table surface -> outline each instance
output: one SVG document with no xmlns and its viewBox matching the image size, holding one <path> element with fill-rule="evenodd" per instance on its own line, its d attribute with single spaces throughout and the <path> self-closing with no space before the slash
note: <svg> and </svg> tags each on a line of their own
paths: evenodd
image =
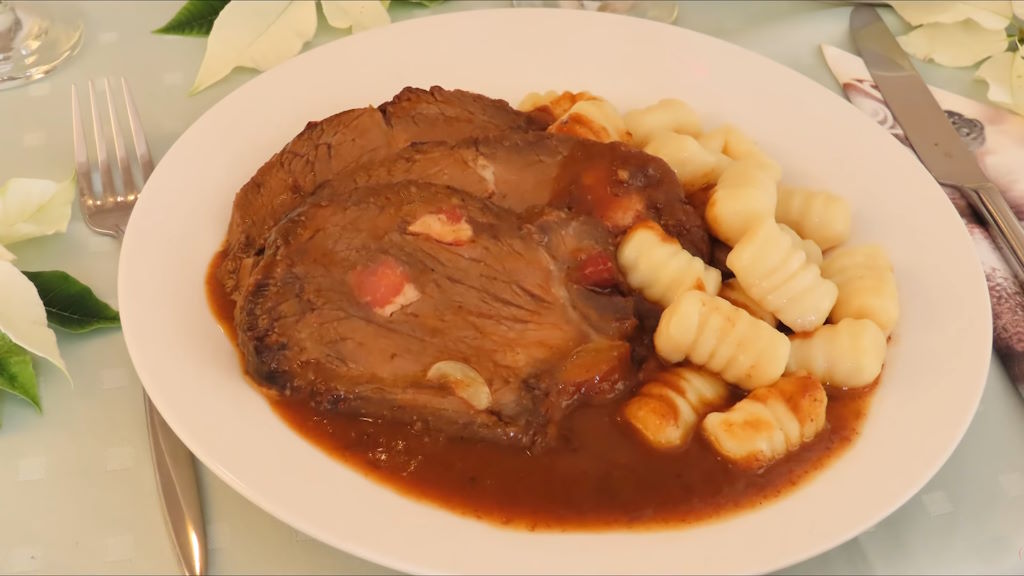
<svg viewBox="0 0 1024 576">
<path fill-rule="evenodd" d="M 75 383 L 70 384 L 53 369 L 37 363 L 44 409 L 42 416 L 18 399 L 1 397 L 3 422 L 0 432 L 0 571 L 7 573 L 175 573 L 179 570 L 162 516 L 149 454 L 140 387 L 118 329 L 79 335 L 59 334 L 59 344 Z M 783 571 L 792 574 L 842 574 L 949 573 L 1024 574 L 1024 403 L 996 359 L 992 365 L 978 415 L 948 462 L 917 495 L 873 528 L 837 548 Z M 108 75 L 123 75 L 130 83 L 156 159 L 161 157 L 183 131 L 213 104 L 256 74 L 243 69 L 196 96 L 186 95 L 205 49 L 203 40 L 151 34 L 182 5 L 178 2 L 62 2 L 54 6 L 60 14 L 83 20 L 86 34 L 82 50 L 51 76 L 36 83 L 0 93 L 0 183 L 12 177 L 66 179 L 73 171 L 69 86 Z M 825 42 L 853 52 L 847 22 L 850 7 L 834 2 L 681 2 L 677 24 L 730 41 L 778 61 L 840 93 L 820 54 L 819 45 Z M 200 485 L 207 521 L 211 573 L 387 573 L 391 571 L 336 550 L 303 535 L 254 506 L 200 465 Z M 66 235 L 33 240 L 11 247 L 23 269 L 64 269 L 93 287 L 99 296 L 115 304 L 119 243 L 87 231 L 76 210 Z M 984 83 L 972 79 L 972 70 L 950 70 L 923 63 L 920 70 L 931 84 L 972 98 L 983 99 Z M 397 20 L 450 11 L 505 6 L 505 2 L 451 2 L 430 8 L 398 5 L 391 13 Z M 334 40 L 346 34 L 321 25 L 311 46 Z"/>
</svg>

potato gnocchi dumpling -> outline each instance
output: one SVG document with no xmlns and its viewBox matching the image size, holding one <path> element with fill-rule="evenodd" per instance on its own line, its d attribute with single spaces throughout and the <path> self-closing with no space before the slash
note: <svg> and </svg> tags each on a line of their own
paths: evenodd
<svg viewBox="0 0 1024 576">
<path fill-rule="evenodd" d="M 828 250 L 839 245 L 848 239 L 851 231 L 852 221 L 851 209 L 846 199 L 830 192 L 790 186 L 779 186 L 775 217 L 777 221 L 790 227 L 802 237 L 813 241 L 823 250 Z"/>
<path fill-rule="evenodd" d="M 702 133 L 696 137 L 697 141 L 706 149 L 711 152 L 721 153 L 724 154 L 725 142 L 729 125 L 722 125 L 712 130 Z"/>
<path fill-rule="evenodd" d="M 568 113 L 572 106 L 581 101 L 601 99 L 586 91 L 576 93 L 568 91 L 559 92 L 551 90 L 543 93 L 533 92 L 527 94 L 519 103 L 518 110 L 525 112 L 531 112 L 535 111 L 543 113 L 553 120 L 561 117 Z"/>
<path fill-rule="evenodd" d="M 714 412 L 706 416 L 701 426 L 702 434 L 711 446 L 725 459 L 737 467 L 749 470 L 759 470 L 775 462 L 814 439 L 824 428 L 826 422 L 827 394 L 819 381 L 811 376 L 785 376 L 773 384 L 753 391 L 725 412 Z"/>
<path fill-rule="evenodd" d="M 657 136 L 664 133 L 673 133 L 694 136 L 701 134 L 701 121 L 696 112 L 687 104 L 680 99 L 667 98 L 644 108 L 631 110 L 625 114 L 624 119 L 626 127 L 632 135 L 637 146 L 644 147 Z"/>
<path fill-rule="evenodd" d="M 733 125 L 726 124 L 702 134 L 698 138 L 699 143 L 710 151 L 719 152 L 734 160 L 746 160 L 757 165 L 777 183 L 782 179 L 782 170 L 780 165 L 766 154 L 755 142 Z"/>
<path fill-rule="evenodd" d="M 601 142 L 628 141 L 630 137 L 622 118 L 612 104 L 604 100 L 598 99 L 585 99 L 574 104 L 567 112 L 548 127 L 547 132 L 552 133 L 566 134 Z"/>
<path fill-rule="evenodd" d="M 778 321 L 773 314 L 765 309 L 748 295 L 743 289 L 736 278 L 732 278 L 722 283 L 718 296 L 741 308 L 756 318 L 774 327 L 776 326 Z"/>
<path fill-rule="evenodd" d="M 740 285 L 751 298 L 777 317 L 784 324 L 797 332 L 812 331 L 825 323 L 836 301 L 838 290 L 835 283 L 822 277 L 820 268 L 808 259 L 797 239 L 789 235 L 773 220 L 762 220 L 745 235 L 729 254 L 726 261 L 727 266 L 735 275 Z"/>
<path fill-rule="evenodd" d="M 807 257 L 808 261 L 820 266 L 823 260 L 823 254 L 821 249 L 814 241 L 800 237 L 800 235 L 787 225 L 780 223 L 779 225 L 782 230 L 795 241 Z"/>
<path fill-rule="evenodd" d="M 690 192 L 706 188 L 715 184 L 731 160 L 720 153 L 710 152 L 702 146 L 692 136 L 670 132 L 663 132 L 656 135 L 643 149 L 647 153 L 662 159 L 674 170 L 685 191 Z"/>
<path fill-rule="evenodd" d="M 789 359 L 790 340 L 776 329 L 723 299 L 697 290 L 691 290 L 681 294 L 662 314 L 654 335 L 655 350 L 664 361 L 675 364 L 686 360 L 720 375 L 726 381 L 748 390 L 772 384 L 783 374 Z"/>
<path fill-rule="evenodd" d="M 667 234 L 655 222 L 643 221 L 633 226 L 622 239 L 617 250 L 618 263 L 629 285 L 643 294 L 648 300 L 666 306 L 670 305 L 680 293 L 690 290 L 700 290 L 713 295 L 718 293 L 722 282 L 721 273 L 718 269 L 708 266 L 700 259 L 692 255 L 682 247 L 678 241 Z"/>
<path fill-rule="evenodd" d="M 885 251 L 881 246 L 869 244 L 857 246 L 843 246 L 830 251 L 823 261 L 821 267 L 822 274 L 838 285 L 838 297 L 830 315 L 830 321 L 835 322 L 848 318 L 861 318 L 874 321 L 886 336 L 890 335 L 898 320 L 900 311 L 898 292 L 892 265 Z"/>
<path fill-rule="evenodd" d="M 678 366 L 661 371 L 641 386 L 636 395 L 623 406 L 623 416 L 650 444 L 657 448 L 666 449 L 680 447 L 687 443 L 703 418 L 709 412 L 720 409 L 727 405 L 730 393 L 728 384 L 715 374 L 690 366 Z"/>
<path fill-rule="evenodd" d="M 776 184 L 766 172 L 755 163 L 746 160 L 733 162 L 727 165 L 712 192 L 705 210 L 705 219 L 710 230 L 714 236 L 729 246 L 735 246 L 747 231 L 758 222 L 767 219 L 774 219 L 777 196 Z"/>
<path fill-rule="evenodd" d="M 791 337 L 791 346 L 787 372 L 792 373 L 806 372 L 830 386 L 841 388 L 859 388 L 871 384 L 879 376 L 885 360 L 887 349 L 886 336 L 871 320 L 847 318 L 835 324 L 828 324 L 808 335 L 795 335 Z"/>
</svg>

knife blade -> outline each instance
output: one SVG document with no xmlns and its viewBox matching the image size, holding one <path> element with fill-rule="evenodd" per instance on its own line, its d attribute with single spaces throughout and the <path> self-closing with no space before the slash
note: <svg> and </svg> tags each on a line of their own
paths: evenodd
<svg viewBox="0 0 1024 576">
<path fill-rule="evenodd" d="M 920 160 L 938 182 L 956 188 L 965 197 L 985 224 L 1019 283 L 1024 287 L 1024 229 L 998 189 L 990 182 L 967 147 L 953 128 L 944 112 L 896 39 L 873 7 L 859 4 L 851 10 L 850 27 L 852 38 L 878 89 Z"/>
</svg>

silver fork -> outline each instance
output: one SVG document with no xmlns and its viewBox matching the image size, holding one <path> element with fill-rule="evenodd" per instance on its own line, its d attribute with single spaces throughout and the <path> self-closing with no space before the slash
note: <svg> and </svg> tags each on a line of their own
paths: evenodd
<svg viewBox="0 0 1024 576">
<path fill-rule="evenodd" d="M 90 163 L 76 86 L 72 85 L 72 108 L 75 156 L 79 205 L 85 222 L 93 231 L 121 239 L 142 186 L 153 170 L 153 162 L 137 111 L 126 83 L 122 77 L 121 85 L 135 153 L 136 166 L 139 178 L 137 182 L 115 108 L 113 93 L 108 79 L 104 80 L 110 128 L 118 169 L 115 174 L 108 159 L 108 153 L 101 115 L 92 81 L 87 84 L 95 145 L 96 166 Z M 206 544 L 205 527 L 196 480 L 195 464 L 192 455 L 168 426 L 143 390 L 149 440 L 158 488 L 162 501 L 164 514 L 176 551 L 185 574 L 200 575 L 206 572 Z M 98 176 L 98 186 L 94 186 L 93 175 Z"/>
</svg>

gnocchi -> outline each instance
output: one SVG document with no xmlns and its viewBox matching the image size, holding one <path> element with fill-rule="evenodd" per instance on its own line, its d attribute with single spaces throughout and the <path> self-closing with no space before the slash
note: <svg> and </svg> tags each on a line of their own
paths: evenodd
<svg viewBox="0 0 1024 576">
<path fill-rule="evenodd" d="M 790 355 L 790 341 L 786 336 L 769 325 L 723 299 L 697 290 L 691 290 L 681 294 L 662 314 L 654 334 L 654 345 L 657 353 L 664 361 L 675 364 L 686 360 L 718 374 L 726 381 L 748 390 L 772 384 L 783 374 Z"/>
<path fill-rule="evenodd" d="M 814 242 L 823 250 L 829 250 L 848 240 L 851 230 L 852 222 L 851 208 L 845 198 L 829 192 L 788 186 L 779 186 L 775 216 L 777 221 L 790 227 L 800 236 Z"/>
<path fill-rule="evenodd" d="M 576 93 L 568 91 L 559 92 L 553 91 L 548 91 L 543 93 L 533 92 L 526 94 L 517 107 L 520 111 L 527 112 L 539 111 L 547 115 L 553 120 L 561 117 L 568 113 L 571 107 L 580 101 L 600 99 L 596 96 L 586 91 Z"/>
<path fill-rule="evenodd" d="M 824 324 L 836 301 L 838 290 L 836 284 L 822 277 L 820 268 L 809 260 L 796 240 L 785 232 L 779 224 L 770 219 L 761 221 L 746 234 L 727 256 L 726 265 L 735 275 L 740 285 L 751 298 L 777 317 L 785 325 L 798 332 L 812 331 Z"/>
<path fill-rule="evenodd" d="M 781 166 L 767 155 L 754 141 L 734 126 L 726 124 L 699 136 L 699 142 L 710 151 L 719 152 L 734 160 L 746 160 L 757 165 L 777 183 L 782 179 L 782 173 Z"/>
<path fill-rule="evenodd" d="M 686 193 L 706 188 L 716 183 L 730 160 L 720 153 L 710 152 L 698 143 L 692 136 L 670 132 L 665 132 L 656 135 L 642 150 L 664 160 L 673 168 Z"/>
<path fill-rule="evenodd" d="M 777 320 L 773 314 L 765 309 L 748 295 L 740 285 L 736 278 L 731 278 L 723 283 L 718 295 L 736 306 L 744 310 L 754 317 L 768 324 L 774 328 L 777 324 Z"/>
<path fill-rule="evenodd" d="M 700 259 L 687 252 L 676 239 L 669 236 L 655 222 L 643 221 L 633 226 L 620 242 L 616 257 L 628 284 L 643 294 L 649 300 L 668 307 L 679 293 L 689 290 L 701 290 L 710 294 L 717 294 L 722 284 L 721 273 L 718 269 L 708 266 Z"/>
<path fill-rule="evenodd" d="M 707 415 L 701 425 L 701 433 L 715 451 L 732 464 L 742 469 L 759 470 L 775 462 L 814 439 L 824 428 L 826 422 L 827 394 L 819 381 L 810 375 L 786 376 L 769 386 L 756 389 L 725 412 L 714 412 Z"/>
<path fill-rule="evenodd" d="M 705 219 L 709 228 L 713 235 L 729 246 L 735 246 L 749 229 L 761 220 L 774 219 L 777 197 L 776 183 L 755 163 L 748 161 L 736 161 L 729 164 L 722 173 L 712 193 L 705 210 Z"/>
<path fill-rule="evenodd" d="M 635 396 L 623 406 L 623 418 L 643 436 L 646 441 L 655 447 L 664 449 L 680 447 L 687 443 L 706 414 L 723 407 L 728 403 L 730 393 L 728 385 L 718 376 L 691 366 L 678 366 L 661 371 L 642 385 Z"/>
<path fill-rule="evenodd" d="M 876 324 L 886 336 L 890 335 L 898 320 L 900 311 L 897 288 L 892 265 L 884 249 L 877 245 L 841 246 L 831 251 L 821 265 L 822 274 L 838 285 L 838 297 L 830 315 L 830 321 L 835 322 L 848 318 L 861 318 L 870 320 Z"/>
<path fill-rule="evenodd" d="M 812 240 L 802 238 L 798 233 L 788 226 L 780 222 L 779 226 L 785 233 L 793 239 L 805 254 L 808 261 L 820 266 L 823 260 L 823 254 L 821 248 Z"/>
<path fill-rule="evenodd" d="M 599 99 L 586 99 L 573 104 L 569 110 L 548 127 L 547 131 L 551 133 L 567 134 L 582 138 L 603 142 L 624 141 L 630 139 L 622 118 L 616 109 L 609 102 Z"/>
<path fill-rule="evenodd" d="M 886 357 L 887 345 L 885 334 L 870 320 L 848 318 L 834 324 L 825 325 L 809 335 L 793 335 L 787 372 L 792 373 L 806 372 L 830 386 L 841 388 L 859 388 L 871 384 L 879 376 Z"/>
<path fill-rule="evenodd" d="M 636 145 L 644 147 L 658 136 L 667 133 L 694 136 L 701 134 L 701 122 L 695 111 L 687 104 L 681 100 L 668 98 L 661 100 L 647 107 L 628 111 L 624 117 L 625 126 L 631 134 Z"/>
</svg>

